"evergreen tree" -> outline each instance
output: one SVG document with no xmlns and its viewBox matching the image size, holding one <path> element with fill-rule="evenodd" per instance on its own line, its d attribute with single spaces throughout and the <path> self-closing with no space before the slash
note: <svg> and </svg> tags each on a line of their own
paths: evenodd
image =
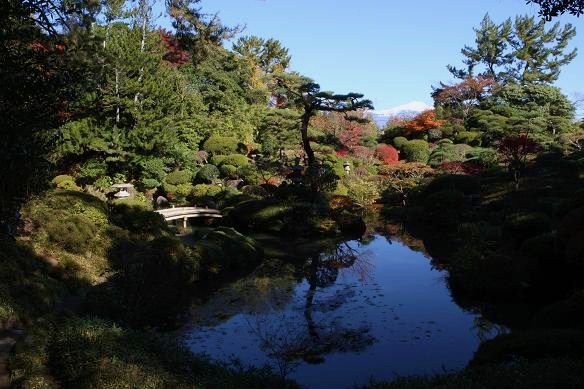
<svg viewBox="0 0 584 389">
<path fill-rule="evenodd" d="M 318 112 L 336 112 L 348 114 L 363 109 L 373 109 L 372 101 L 363 99 L 363 94 L 354 93 L 342 94 L 335 94 L 331 92 L 325 92 L 320 90 L 320 85 L 305 77 L 295 74 L 279 74 L 275 78 L 281 94 L 281 96 L 286 101 L 285 106 L 296 107 L 301 110 L 300 123 L 300 129 L 302 144 L 308 160 L 308 163 L 311 167 L 316 161 L 314 152 L 310 144 L 310 140 L 308 134 L 308 130 L 311 118 L 315 116 Z M 359 117 L 351 116 L 346 116 L 352 119 L 359 121 L 364 119 Z"/>
<path fill-rule="evenodd" d="M 569 64 L 577 56 L 577 50 L 566 51 L 569 41 L 576 35 L 576 29 L 570 24 L 566 24 L 563 28 L 558 22 L 548 29 L 544 20 L 537 21 L 534 17 L 526 16 L 517 16 L 513 24 L 510 19 L 497 26 L 486 14 L 479 28 L 475 29 L 476 37 L 475 41 L 476 47 L 465 46 L 461 51 L 464 57 L 463 61 L 467 68 L 459 69 L 449 65 L 448 69 L 456 78 L 465 79 L 474 75 L 478 75 L 492 78 L 500 83 L 515 82 L 520 84 L 537 83 L 551 83 L 557 80 L 562 66 Z"/>
</svg>

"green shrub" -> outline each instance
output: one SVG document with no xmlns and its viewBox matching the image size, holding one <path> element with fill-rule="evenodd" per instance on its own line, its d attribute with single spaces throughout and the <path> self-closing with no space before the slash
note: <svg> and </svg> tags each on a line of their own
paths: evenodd
<svg viewBox="0 0 584 389">
<path fill-rule="evenodd" d="M 402 149 L 404 145 L 408 142 L 407 138 L 400 136 L 393 138 L 393 143 L 396 148 L 400 150 Z"/>
<path fill-rule="evenodd" d="M 145 178 L 147 179 L 142 179 L 141 182 L 144 188 L 149 189 L 153 189 L 158 187 L 161 186 L 161 183 L 155 179 Z"/>
<path fill-rule="evenodd" d="M 430 141 L 434 141 L 438 140 L 442 138 L 443 134 L 442 130 L 438 128 L 433 128 L 428 130 L 428 138 Z"/>
<path fill-rule="evenodd" d="M 222 188 L 216 185 L 204 184 L 198 184 L 193 187 L 191 194 L 192 197 L 197 200 L 207 197 L 214 197 L 218 195 L 222 190 Z"/>
<path fill-rule="evenodd" d="M 160 182 L 164 180 L 167 174 L 167 167 L 165 162 L 162 158 L 154 157 L 142 157 L 137 163 L 140 171 L 140 175 L 142 179 L 152 179 Z"/>
<path fill-rule="evenodd" d="M 443 175 L 435 179 L 428 184 L 424 191 L 427 195 L 433 193 L 445 190 L 455 190 L 461 192 L 465 195 L 479 194 L 480 190 L 480 181 L 475 177 L 467 175 Z"/>
<path fill-rule="evenodd" d="M 126 199 L 124 200 L 117 200 L 112 203 L 112 213 L 111 218 L 113 223 L 132 232 L 160 234 L 163 231 L 167 230 L 166 222 L 162 216 L 152 211 L 152 206 L 138 201 Z"/>
<path fill-rule="evenodd" d="M 48 220 L 44 227 L 48 234 L 50 240 L 56 243 L 69 252 L 81 254 L 90 248 L 92 241 L 96 238 L 95 236 L 97 229 L 94 223 L 89 219 L 82 215 L 74 215 L 66 218 L 57 218 Z"/>
<path fill-rule="evenodd" d="M 486 168 L 490 168 L 497 165 L 499 159 L 499 155 L 495 149 L 488 148 L 474 147 L 468 153 L 468 158 L 481 166 Z"/>
<path fill-rule="evenodd" d="M 86 183 L 90 183 L 103 176 L 107 176 L 107 171 L 108 169 L 107 164 L 104 160 L 100 159 L 90 159 L 83 164 L 80 168 L 78 175 L 80 179 Z"/>
<path fill-rule="evenodd" d="M 168 174 L 165 179 L 165 182 L 171 185 L 177 185 L 191 183 L 191 182 L 193 178 L 193 172 L 189 170 L 181 170 L 179 171 L 175 171 Z"/>
<path fill-rule="evenodd" d="M 430 155 L 429 145 L 426 141 L 417 139 L 409 141 L 402 146 L 402 151 L 404 158 L 410 162 L 416 162 L 427 163 Z"/>
<path fill-rule="evenodd" d="M 201 250 L 201 266 L 205 268 L 207 272 L 213 274 L 240 269 L 246 269 L 258 264 L 261 260 L 263 256 L 263 251 L 259 245 L 251 238 L 243 235 L 232 228 L 220 227 L 207 234 L 204 240 L 199 242 Z"/>
<path fill-rule="evenodd" d="M 213 155 L 210 159 L 210 164 L 212 164 L 216 166 L 220 166 L 223 163 L 227 156 L 225 155 Z"/>
<path fill-rule="evenodd" d="M 232 165 L 237 167 L 241 167 L 249 165 L 250 161 L 249 160 L 245 155 L 239 154 L 231 154 L 226 156 L 223 160 L 221 164 Z"/>
<path fill-rule="evenodd" d="M 261 179 L 256 166 L 251 164 L 237 168 L 237 176 L 245 181 L 246 184 L 252 185 L 256 185 L 260 183 Z"/>
<path fill-rule="evenodd" d="M 176 188 L 174 194 L 180 197 L 185 197 L 189 195 L 193 189 L 193 185 L 190 183 L 183 183 L 185 184 L 180 184 L 176 185 Z"/>
<path fill-rule="evenodd" d="M 225 164 L 220 166 L 220 171 L 222 176 L 228 178 L 237 178 L 237 171 L 238 171 L 237 167 L 232 165 Z"/>
<path fill-rule="evenodd" d="M 236 153 L 238 150 L 238 142 L 236 138 L 232 137 L 216 135 L 213 135 L 204 142 L 203 147 L 204 150 L 212 154 L 219 155 L 227 155 Z"/>
<path fill-rule="evenodd" d="M 261 186 L 257 185 L 247 185 L 242 188 L 242 193 L 245 195 L 254 197 L 259 198 L 265 198 L 269 197 L 269 195 L 268 191 Z"/>
<path fill-rule="evenodd" d="M 77 191 L 81 189 L 77 186 L 73 177 L 68 175 L 59 175 L 54 178 L 51 182 L 53 186 L 59 189 Z"/>
<path fill-rule="evenodd" d="M 190 300 L 192 283 L 198 278 L 199 257 L 192 255 L 178 238 L 166 236 L 162 236 L 150 241 L 123 242 L 118 246 L 113 248 L 110 255 L 118 270 L 115 276 L 110 279 L 110 285 L 104 285 L 88 298 L 87 304 L 91 312 L 125 321 L 134 326 L 155 325 L 163 325 L 171 321 L 178 315 L 184 312 Z M 104 302 L 108 300 L 112 300 L 109 304 Z"/>
<path fill-rule="evenodd" d="M 481 133 L 476 131 L 460 131 L 455 137 L 455 141 L 458 143 L 462 143 L 473 146 L 480 146 L 481 142 Z"/>
<path fill-rule="evenodd" d="M 74 183 L 74 179 L 72 176 L 68 175 L 58 175 L 52 179 L 51 183 L 57 186 L 63 182 L 69 181 L 73 181 Z"/>
<path fill-rule="evenodd" d="M 503 228 L 505 233 L 514 240 L 515 244 L 520 244 L 527 239 L 542 234 L 551 232 L 551 222 L 549 218 L 546 214 L 534 212 L 522 212 L 509 215 L 506 219 Z"/>
<path fill-rule="evenodd" d="M 431 153 L 428 161 L 431 165 L 436 166 L 444 162 L 461 162 L 467 160 L 466 156 L 472 148 L 471 146 L 464 144 L 456 144 L 442 143 L 435 149 Z"/>
<path fill-rule="evenodd" d="M 98 178 L 93 184 L 94 187 L 103 192 L 107 193 L 113 191 L 112 185 L 114 184 L 112 178 L 108 176 L 105 176 Z"/>
<path fill-rule="evenodd" d="M 373 180 L 362 179 L 362 178 L 355 176 L 350 176 L 343 179 L 342 182 L 343 186 L 347 189 L 347 195 L 357 204 L 363 206 L 371 205 L 380 198 L 380 192 L 378 184 Z"/>
<path fill-rule="evenodd" d="M 196 177 L 198 182 L 205 183 L 211 183 L 220 176 L 220 172 L 219 170 L 215 165 L 209 164 L 202 166 L 201 168 L 198 172 Z"/>
</svg>

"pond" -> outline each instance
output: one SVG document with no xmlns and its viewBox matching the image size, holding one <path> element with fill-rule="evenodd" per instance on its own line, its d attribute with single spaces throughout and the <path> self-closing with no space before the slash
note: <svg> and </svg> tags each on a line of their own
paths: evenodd
<svg viewBox="0 0 584 389">
<path fill-rule="evenodd" d="M 423 252 L 412 249 L 398 239 L 374 234 L 366 241 L 350 241 L 322 247 L 311 253 L 304 253 L 297 261 L 283 260 L 269 261 L 252 274 L 216 291 L 208 298 L 196 304 L 192 310 L 192 319 L 185 332 L 185 341 L 192 352 L 205 354 L 215 360 L 228 361 L 236 359 L 245 365 L 269 365 L 276 372 L 310 388 L 340 388 L 367 383 L 370 379 L 385 380 L 401 376 L 439 373 L 462 368 L 468 363 L 481 341 L 495 336 L 506 329 L 487 322 L 476 313 L 465 311 L 453 301 L 445 279 L 446 273 L 432 266 L 431 261 Z"/>
</svg>

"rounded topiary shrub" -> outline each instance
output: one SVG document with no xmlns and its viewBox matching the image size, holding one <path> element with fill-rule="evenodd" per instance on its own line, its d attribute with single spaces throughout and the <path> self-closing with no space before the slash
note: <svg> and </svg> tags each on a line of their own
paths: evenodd
<svg viewBox="0 0 584 389">
<path fill-rule="evenodd" d="M 79 190 L 80 188 L 76 185 L 75 180 L 72 176 L 68 175 L 60 175 L 53 178 L 54 179 L 50 182 L 54 185 L 53 186 L 59 189 L 68 190 Z"/>
<path fill-rule="evenodd" d="M 224 161 L 227 156 L 225 155 L 213 155 L 210 159 L 210 164 L 217 166 L 220 166 Z"/>
<path fill-rule="evenodd" d="M 269 197 L 269 194 L 267 190 L 261 186 L 257 185 L 248 185 L 242 188 L 242 193 L 249 196 L 260 198 L 265 198 Z"/>
<path fill-rule="evenodd" d="M 165 180 L 167 184 L 173 185 L 177 185 L 190 183 L 193 179 L 193 175 L 192 171 L 188 170 L 179 170 L 181 171 L 176 171 L 172 172 L 167 175 Z"/>
<path fill-rule="evenodd" d="M 551 232 L 551 220 L 546 214 L 535 212 L 521 212 L 519 213 L 511 214 L 506 218 L 503 229 L 504 229 L 504 233 L 515 241 L 515 243 L 520 244 L 527 239 L 542 234 Z"/>
<path fill-rule="evenodd" d="M 212 182 L 220 176 L 220 172 L 216 165 L 208 164 L 202 167 L 197 174 L 196 178 L 198 182 L 205 183 L 210 183 Z"/>
<path fill-rule="evenodd" d="M 237 153 L 238 149 L 238 140 L 234 137 L 230 137 L 217 135 L 213 135 L 204 142 L 203 147 L 204 150 L 212 154 L 219 155 L 227 155 Z"/>
<path fill-rule="evenodd" d="M 430 155 L 430 151 L 429 147 L 428 142 L 418 139 L 409 141 L 402 146 L 402 152 L 405 159 L 411 162 L 416 162 L 427 163 Z"/>
<path fill-rule="evenodd" d="M 82 253 L 89 249 L 91 243 L 94 238 L 97 231 L 97 227 L 91 220 L 84 216 L 80 215 L 76 215 L 66 218 L 57 218 L 49 220 L 45 227 L 50 240 L 57 244 L 66 250 L 73 253 Z"/>
<path fill-rule="evenodd" d="M 190 194 L 194 186 L 190 183 L 186 183 L 182 184 L 176 185 L 174 193 L 176 195 L 184 198 Z"/>
<path fill-rule="evenodd" d="M 400 149 L 408 142 L 407 138 L 401 136 L 393 138 L 393 142 L 394 146 L 398 149 Z"/>
<path fill-rule="evenodd" d="M 249 160 L 245 155 L 239 154 L 231 154 L 226 156 L 225 156 L 221 164 L 230 165 L 237 167 L 241 167 L 249 165 L 250 161 Z"/>
<path fill-rule="evenodd" d="M 145 179 L 141 179 L 141 183 L 144 188 L 147 189 L 153 189 L 158 187 L 162 184 L 160 182 L 155 179 L 147 178 L 143 178 Z"/>
<path fill-rule="evenodd" d="M 462 143 L 467 144 L 473 146 L 480 146 L 481 144 L 481 136 L 480 132 L 474 131 L 461 131 L 456 135 L 455 140 L 458 143 Z"/>
<path fill-rule="evenodd" d="M 191 196 L 196 200 L 206 197 L 214 197 L 218 195 L 222 191 L 221 187 L 216 185 L 204 184 L 198 184 L 193 187 L 191 192 Z"/>
<path fill-rule="evenodd" d="M 228 178 L 237 178 L 237 170 L 238 170 L 236 166 L 225 164 L 227 165 L 221 165 L 219 169 L 222 176 Z"/>
</svg>

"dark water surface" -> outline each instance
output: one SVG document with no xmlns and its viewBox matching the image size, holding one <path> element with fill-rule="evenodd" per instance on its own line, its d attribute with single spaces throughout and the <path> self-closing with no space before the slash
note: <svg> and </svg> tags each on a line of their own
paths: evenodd
<svg viewBox="0 0 584 389">
<path fill-rule="evenodd" d="M 185 340 L 192 352 L 208 354 L 212 359 L 227 361 L 235 357 L 245 365 L 270 365 L 278 373 L 293 379 L 308 388 L 343 388 L 366 383 L 372 378 L 378 380 L 408 375 L 431 374 L 464 367 L 482 340 L 492 337 L 504 329 L 486 322 L 476 314 L 462 310 L 452 299 L 445 281 L 445 272 L 433 268 L 429 258 L 398 241 L 390 241 L 378 234 L 367 244 L 353 241 L 336 245 L 317 254 L 308 255 L 299 263 L 275 260 L 268 263 L 253 274 L 217 291 L 208 299 L 193 308 L 193 318 L 186 330 Z"/>
</svg>

